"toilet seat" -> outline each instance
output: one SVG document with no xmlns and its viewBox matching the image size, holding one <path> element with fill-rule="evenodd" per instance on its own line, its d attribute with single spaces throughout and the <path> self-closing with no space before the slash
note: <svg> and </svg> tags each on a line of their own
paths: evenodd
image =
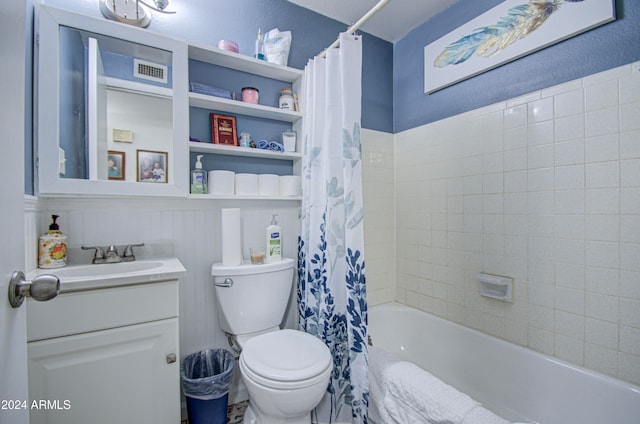
<svg viewBox="0 0 640 424">
<path fill-rule="evenodd" d="M 245 376 L 264 386 L 279 389 L 293 389 L 310 386 L 325 378 L 332 369 L 332 358 L 329 350 L 323 342 L 316 337 L 301 331 L 285 329 L 257 336 L 248 341 L 242 351 L 240 360 Z"/>
</svg>

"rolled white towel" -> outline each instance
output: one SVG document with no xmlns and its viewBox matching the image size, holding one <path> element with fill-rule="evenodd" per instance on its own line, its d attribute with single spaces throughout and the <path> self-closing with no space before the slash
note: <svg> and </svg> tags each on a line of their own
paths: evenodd
<svg viewBox="0 0 640 424">
<path fill-rule="evenodd" d="M 400 361 L 396 356 L 382 349 L 373 347 L 369 347 L 368 353 L 369 371 L 369 416 L 374 423 L 383 424 L 392 424 L 394 422 L 387 412 L 385 407 L 386 383 L 389 368 L 394 364 Z"/>
<path fill-rule="evenodd" d="M 480 403 L 412 363 L 401 360 L 396 356 L 381 349 L 370 347 L 369 352 L 369 416 L 375 424 L 508 424 L 510 423 L 483 407 Z"/>
<path fill-rule="evenodd" d="M 394 403 L 399 406 L 403 404 L 419 416 L 423 418 L 422 422 L 444 424 L 461 424 L 468 413 L 480 404 L 467 395 L 450 386 L 428 372 L 410 362 L 399 362 L 390 366 L 387 372 L 388 393 L 391 397 L 385 398 L 385 405 L 390 415 L 395 419 L 401 412 L 402 407 L 394 408 Z"/>
</svg>

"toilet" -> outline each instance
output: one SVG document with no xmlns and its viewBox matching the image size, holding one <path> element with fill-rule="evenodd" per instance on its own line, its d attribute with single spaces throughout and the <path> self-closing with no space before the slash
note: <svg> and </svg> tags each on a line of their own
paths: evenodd
<svg viewBox="0 0 640 424">
<path fill-rule="evenodd" d="M 227 335 L 232 346 L 236 351 L 240 350 L 239 366 L 241 375 L 249 394 L 249 404 L 244 417 L 244 424 L 309 424 L 311 420 L 311 411 L 318 405 L 326 391 L 333 366 L 330 351 L 322 341 L 314 336 L 301 331 L 278 328 L 285 314 L 292 287 L 295 262 L 287 257 L 282 260 L 255 265 L 247 261 L 237 266 L 213 265 L 211 272 L 214 278 L 215 289 L 218 306 L 220 326 Z"/>
</svg>

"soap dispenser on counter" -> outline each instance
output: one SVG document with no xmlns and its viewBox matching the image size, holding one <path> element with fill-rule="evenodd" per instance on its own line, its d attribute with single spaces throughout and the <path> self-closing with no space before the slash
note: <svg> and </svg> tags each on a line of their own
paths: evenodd
<svg viewBox="0 0 640 424">
<path fill-rule="evenodd" d="M 39 238 L 38 259 L 38 268 L 57 268 L 64 267 L 67 262 L 67 238 L 59 229 L 59 225 L 55 222 L 59 216 L 54 214 L 52 217 L 52 222 L 49 227 L 49 231 Z"/>
<path fill-rule="evenodd" d="M 273 214 L 271 224 L 267 227 L 266 232 L 266 261 L 276 261 L 282 259 L 281 252 L 281 228 L 278 224 L 277 219 L 278 214 Z"/>
</svg>

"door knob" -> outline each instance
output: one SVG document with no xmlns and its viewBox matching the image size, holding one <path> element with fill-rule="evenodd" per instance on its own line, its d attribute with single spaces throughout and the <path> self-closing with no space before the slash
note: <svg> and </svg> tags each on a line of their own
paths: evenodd
<svg viewBox="0 0 640 424">
<path fill-rule="evenodd" d="M 21 306 L 25 297 L 29 296 L 38 301 L 46 301 L 54 298 L 58 295 L 60 288 L 60 281 L 58 277 L 54 275 L 48 274 L 39 275 L 31 281 L 27 281 L 23 272 L 19 271 L 15 271 L 12 276 L 9 286 L 9 291 L 8 295 L 10 305 L 14 308 Z"/>
</svg>

